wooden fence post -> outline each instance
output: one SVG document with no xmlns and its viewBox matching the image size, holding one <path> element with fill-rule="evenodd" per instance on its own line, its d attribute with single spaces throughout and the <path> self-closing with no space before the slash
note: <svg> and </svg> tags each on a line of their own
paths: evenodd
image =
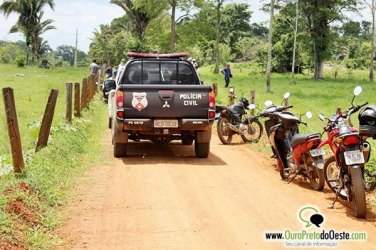
<svg viewBox="0 0 376 250">
<path fill-rule="evenodd" d="M 15 103 L 14 96 L 12 88 L 3 88 L 3 94 L 5 111 L 7 119 L 8 131 L 11 146 L 13 163 L 14 173 L 21 173 L 24 168 L 24 161 L 23 157 L 21 140 L 19 131 L 18 122 Z"/>
<path fill-rule="evenodd" d="M 66 121 L 70 123 L 71 123 L 72 119 L 72 92 L 73 84 L 71 83 L 66 83 Z"/>
<path fill-rule="evenodd" d="M 232 105 L 234 103 L 235 95 L 235 87 L 229 87 L 228 103 L 228 105 Z"/>
<path fill-rule="evenodd" d="M 59 91 L 55 89 L 52 89 L 50 93 L 46 107 L 43 118 L 40 130 L 36 147 L 36 152 L 47 145 L 50 132 L 50 130 L 53 119 L 55 108 Z"/>
<path fill-rule="evenodd" d="M 92 82 L 94 77 L 92 76 L 90 76 L 87 80 L 87 84 L 86 89 L 87 87 L 86 94 L 86 107 L 88 107 L 90 103 L 92 94 Z"/>
<path fill-rule="evenodd" d="M 251 98 L 250 102 L 251 104 L 255 104 L 255 90 L 252 90 L 251 93 Z M 253 108 L 251 111 L 251 115 L 254 115 L 255 112 Z"/>
<path fill-rule="evenodd" d="M 217 95 L 218 93 L 218 84 L 217 83 L 213 83 L 212 85 L 212 89 L 216 98 Z"/>
<path fill-rule="evenodd" d="M 86 103 L 87 97 L 86 99 L 87 91 L 87 78 L 84 78 L 83 81 L 81 95 L 81 111 L 86 107 Z"/>
<path fill-rule="evenodd" d="M 90 102 L 92 93 L 92 81 L 94 77 L 95 76 L 91 75 L 87 78 L 87 88 L 86 95 L 87 93 L 86 98 L 86 104 L 88 105 L 86 105 L 87 107 Z"/>
<path fill-rule="evenodd" d="M 79 83 L 75 83 L 74 86 L 74 116 L 76 117 L 80 117 L 81 115 L 81 107 L 80 89 L 80 85 Z"/>
</svg>

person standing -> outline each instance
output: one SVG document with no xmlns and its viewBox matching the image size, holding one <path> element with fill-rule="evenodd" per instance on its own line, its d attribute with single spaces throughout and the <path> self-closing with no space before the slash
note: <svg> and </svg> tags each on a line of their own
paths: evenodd
<svg viewBox="0 0 376 250">
<path fill-rule="evenodd" d="M 220 72 L 224 75 L 225 83 L 225 87 L 227 88 L 230 82 L 230 78 L 232 78 L 231 67 L 230 69 L 230 64 L 225 65 L 227 66 Z"/>
<path fill-rule="evenodd" d="M 91 72 L 91 74 L 97 75 L 98 72 L 100 67 L 99 66 L 96 62 L 95 58 L 91 64 L 90 64 L 89 68 Z"/>
</svg>

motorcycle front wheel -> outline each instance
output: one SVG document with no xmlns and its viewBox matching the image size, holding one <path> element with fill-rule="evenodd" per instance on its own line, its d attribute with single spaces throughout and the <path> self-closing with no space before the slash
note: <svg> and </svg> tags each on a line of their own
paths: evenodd
<svg viewBox="0 0 376 250">
<path fill-rule="evenodd" d="M 220 140 L 223 144 L 227 144 L 226 145 L 231 143 L 233 134 L 232 130 L 229 127 L 229 121 L 227 118 L 223 117 L 219 119 L 217 125 L 217 133 Z"/>
<path fill-rule="evenodd" d="M 356 168 L 352 166 L 350 166 L 351 180 L 351 195 L 353 207 L 353 209 L 357 218 L 365 218 L 366 216 L 366 201 L 364 184 L 362 174 L 361 167 L 359 166 Z"/>
<path fill-rule="evenodd" d="M 258 120 L 249 120 L 244 122 L 244 123 L 247 127 L 247 129 L 246 133 L 241 135 L 242 140 L 246 143 L 257 143 L 261 137 L 263 132 L 263 128 L 261 122 Z"/>
</svg>

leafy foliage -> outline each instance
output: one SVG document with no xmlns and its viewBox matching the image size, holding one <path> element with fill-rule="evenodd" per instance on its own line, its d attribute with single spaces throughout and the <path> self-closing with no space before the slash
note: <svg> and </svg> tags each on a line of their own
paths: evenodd
<svg viewBox="0 0 376 250">
<path fill-rule="evenodd" d="M 25 36 L 25 39 L 27 48 L 30 47 L 33 58 L 39 57 L 38 53 L 43 42 L 40 35 L 49 30 L 56 28 L 51 25 L 53 21 L 49 19 L 42 22 L 43 13 L 43 9 L 48 5 L 52 10 L 54 7 L 54 0 L 5 0 L 0 6 L 0 12 L 4 13 L 7 18 L 10 14 L 14 13 L 18 15 L 18 19 L 16 23 L 10 30 L 11 33 L 20 32 Z M 27 64 L 28 62 L 28 58 L 29 52 L 27 55 Z"/>
</svg>

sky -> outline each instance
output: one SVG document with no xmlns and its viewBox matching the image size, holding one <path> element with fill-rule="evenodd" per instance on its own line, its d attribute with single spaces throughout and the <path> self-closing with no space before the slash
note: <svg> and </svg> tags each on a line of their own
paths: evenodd
<svg viewBox="0 0 376 250">
<path fill-rule="evenodd" d="M 99 24 L 109 24 L 113 19 L 124 15 L 124 11 L 116 5 L 109 3 L 109 0 L 55 0 L 55 10 L 53 11 L 46 7 L 45 10 L 44 19 L 54 19 L 53 25 L 58 29 L 47 31 L 43 36 L 43 38 L 48 41 L 51 48 L 55 50 L 58 45 L 68 45 L 75 46 L 76 29 L 78 29 L 78 48 L 86 53 L 89 51 L 89 47 L 94 30 L 99 28 Z M 23 36 L 19 33 L 13 34 L 9 34 L 9 29 L 17 22 L 17 15 L 11 15 L 7 18 L 2 14 L 0 14 L 0 40 L 13 41 L 24 40 Z M 225 3 L 238 2 L 248 2 L 253 13 L 251 19 L 251 23 L 258 22 L 267 21 L 269 17 L 268 14 L 259 10 L 261 5 L 261 0 L 232 0 Z M 4 0 L 0 0 L 1 4 Z"/>
</svg>

